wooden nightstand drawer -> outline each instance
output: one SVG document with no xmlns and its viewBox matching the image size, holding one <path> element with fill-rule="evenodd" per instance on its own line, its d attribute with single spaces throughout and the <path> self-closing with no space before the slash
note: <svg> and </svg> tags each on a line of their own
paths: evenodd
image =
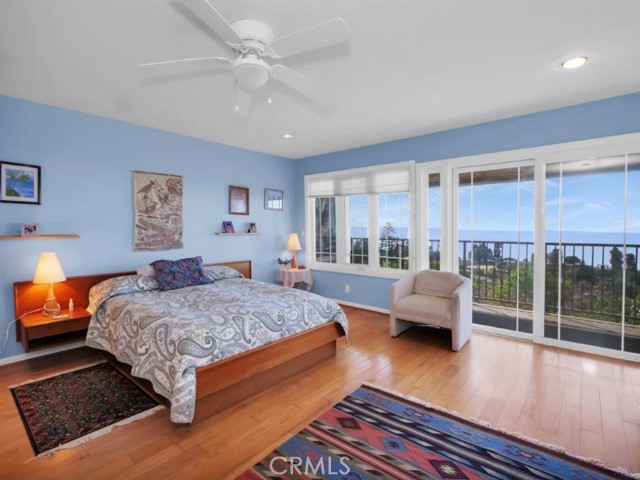
<svg viewBox="0 0 640 480">
<path fill-rule="evenodd" d="M 28 340 L 35 339 L 72 332 L 83 330 L 87 330 L 89 324 L 90 318 L 83 319 L 67 319 L 63 322 L 44 324 L 40 326 L 29 328 L 24 330 Z"/>
<path fill-rule="evenodd" d="M 26 352 L 38 349 L 51 347 L 62 344 L 81 340 L 85 337 L 91 315 L 89 312 L 82 308 L 77 308 L 71 312 L 62 309 L 61 314 L 69 314 L 68 318 L 57 319 L 45 316 L 40 312 L 27 315 L 20 320 L 19 331 L 20 339 Z"/>
</svg>

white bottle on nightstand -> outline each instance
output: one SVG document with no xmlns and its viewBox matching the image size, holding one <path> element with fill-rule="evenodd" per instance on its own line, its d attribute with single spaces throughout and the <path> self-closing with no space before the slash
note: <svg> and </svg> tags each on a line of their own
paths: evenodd
<svg viewBox="0 0 640 480">
<path fill-rule="evenodd" d="M 74 310 L 74 306 L 73 299 L 70 299 L 69 302 L 68 308 L 69 312 L 72 312 Z"/>
</svg>

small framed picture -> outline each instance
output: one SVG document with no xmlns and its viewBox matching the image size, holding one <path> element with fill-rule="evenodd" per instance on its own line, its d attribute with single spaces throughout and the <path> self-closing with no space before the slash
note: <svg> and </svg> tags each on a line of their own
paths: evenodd
<svg viewBox="0 0 640 480">
<path fill-rule="evenodd" d="M 0 162 L 0 201 L 11 203 L 34 204 L 40 204 L 40 166 L 4 162 Z"/>
<path fill-rule="evenodd" d="M 229 186 L 229 213 L 239 215 L 249 215 L 249 188 L 245 187 L 235 186 Z"/>
<path fill-rule="evenodd" d="M 257 228 L 257 227 L 256 223 L 252 222 L 249 223 L 248 233 L 258 233 Z"/>
<path fill-rule="evenodd" d="M 264 208 L 268 210 L 283 210 L 283 192 L 284 191 L 266 188 L 264 190 Z"/>
<path fill-rule="evenodd" d="M 223 221 L 223 233 L 235 233 L 235 231 L 233 225 L 231 221 Z"/>
<path fill-rule="evenodd" d="M 24 237 L 39 236 L 40 234 L 39 226 L 36 224 L 23 224 L 21 227 L 21 236 Z"/>
</svg>

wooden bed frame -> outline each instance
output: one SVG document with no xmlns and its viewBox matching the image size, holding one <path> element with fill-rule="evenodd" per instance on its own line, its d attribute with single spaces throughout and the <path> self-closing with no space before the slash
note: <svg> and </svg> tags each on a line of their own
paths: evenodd
<svg viewBox="0 0 640 480">
<path fill-rule="evenodd" d="M 332 322 L 304 332 L 196 369 L 196 405 L 193 423 L 199 422 L 297 374 L 309 369 L 335 356 L 338 339 L 345 335 L 340 324 Z M 136 272 L 120 272 L 116 273 L 71 277 L 55 286 L 57 299 L 62 306 L 68 303 L 69 298 L 73 298 L 77 306 L 84 308 L 88 307 L 88 294 L 91 287 L 105 279 Z M 48 286 L 44 285 L 34 285 L 30 280 L 14 283 L 14 297 L 16 318 L 24 313 L 41 307 L 46 296 Z M 210 264 L 232 267 L 239 271 L 247 278 L 251 278 L 251 260 Z M 118 368 L 128 374 L 130 370 L 129 366 L 119 363 Z M 142 383 L 150 388 L 150 382 L 136 378 L 136 383 Z M 111 361 L 115 361 L 112 355 L 108 355 Z"/>
</svg>

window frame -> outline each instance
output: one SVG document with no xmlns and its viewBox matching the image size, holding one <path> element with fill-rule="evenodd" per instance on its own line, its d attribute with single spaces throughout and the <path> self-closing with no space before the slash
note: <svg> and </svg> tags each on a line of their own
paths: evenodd
<svg viewBox="0 0 640 480">
<path fill-rule="evenodd" d="M 385 278 L 397 279 L 416 271 L 415 250 L 415 161 L 408 161 L 361 168 L 322 173 L 305 176 L 304 194 L 305 198 L 305 217 L 306 229 L 309 233 L 305 238 L 305 250 L 312 253 L 307 258 L 308 267 L 315 270 Z M 347 175 L 357 173 L 367 173 L 405 167 L 409 170 L 409 204 L 408 232 L 409 242 L 409 270 L 379 267 L 378 203 L 378 193 L 358 194 L 352 196 L 365 195 L 369 197 L 368 204 L 368 265 L 362 264 L 354 264 L 346 262 L 347 248 L 348 203 L 346 199 L 351 195 L 335 195 L 336 221 L 336 245 L 337 259 L 336 263 L 317 262 L 315 258 L 315 198 L 308 195 L 310 182 L 325 179 L 334 179 Z"/>
</svg>

